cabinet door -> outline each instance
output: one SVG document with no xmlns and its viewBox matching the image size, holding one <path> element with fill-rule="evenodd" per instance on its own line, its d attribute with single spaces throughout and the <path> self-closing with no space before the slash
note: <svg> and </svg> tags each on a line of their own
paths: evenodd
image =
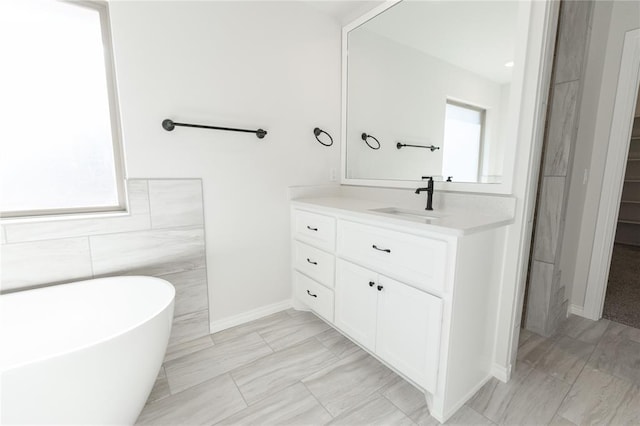
<svg viewBox="0 0 640 426">
<path fill-rule="evenodd" d="M 372 352 L 375 348 L 375 339 L 377 299 L 378 295 L 377 286 L 377 274 L 373 272 L 340 259 L 337 262 L 337 270 L 335 288 L 335 323 L 338 328 Z"/>
<path fill-rule="evenodd" d="M 378 301 L 378 312 L 376 346 L 376 353 L 383 359 L 413 380 L 427 391 L 434 392 L 436 388 L 441 329 L 442 307 L 441 299 L 384 276 L 379 276 L 379 283 L 382 288 L 379 292 Z"/>
</svg>

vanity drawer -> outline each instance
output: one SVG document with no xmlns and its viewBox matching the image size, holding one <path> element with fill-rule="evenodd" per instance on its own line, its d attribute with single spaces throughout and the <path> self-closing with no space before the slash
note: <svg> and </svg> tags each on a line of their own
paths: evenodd
<svg viewBox="0 0 640 426">
<path fill-rule="evenodd" d="M 389 276 L 411 284 L 415 287 L 427 290 L 442 292 L 444 287 L 447 253 L 447 242 L 440 240 L 379 228 L 358 223 L 340 220 L 338 224 L 338 244 L 337 251 L 340 256 L 361 264 Z"/>
<path fill-rule="evenodd" d="M 336 229 L 335 218 L 323 215 L 300 210 L 293 210 L 293 226 L 294 238 L 308 243 L 331 252 L 335 251 L 335 239 Z"/>
<path fill-rule="evenodd" d="M 300 273 L 294 270 L 294 283 L 297 299 L 305 304 L 313 311 L 328 321 L 333 323 L 334 307 L 334 296 L 333 291 L 329 289 Z"/>
<path fill-rule="evenodd" d="M 294 267 L 327 287 L 333 288 L 334 284 L 334 279 L 335 263 L 333 255 L 298 241 L 294 241 Z"/>
</svg>

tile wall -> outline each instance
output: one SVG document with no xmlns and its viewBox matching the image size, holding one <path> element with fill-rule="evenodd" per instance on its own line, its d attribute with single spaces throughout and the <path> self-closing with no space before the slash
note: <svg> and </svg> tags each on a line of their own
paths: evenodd
<svg viewBox="0 0 640 426">
<path fill-rule="evenodd" d="M 526 316 L 524 323 L 525 328 L 545 336 L 553 334 L 560 322 L 567 316 L 567 301 L 564 289 L 561 283 L 559 263 L 567 205 L 572 163 L 577 136 L 578 112 L 584 69 L 586 47 L 589 39 L 593 2 L 569 0 L 561 2 L 561 8 L 554 65 L 554 75 L 552 83 L 550 99 L 551 106 L 547 118 L 547 131 L 544 144 L 544 153 L 538 200 L 531 267 L 529 277 Z"/>
<path fill-rule="evenodd" d="M 27 220 L 3 223 L 0 232 L 0 290 L 4 292 L 106 276 L 121 275 L 144 275 L 160 277 L 172 283 L 176 289 L 174 320 L 168 351 L 183 343 L 209 334 L 209 317 L 202 189 L 202 182 L 198 179 L 130 179 L 127 183 L 129 203 L 129 214 L 79 219 L 52 219 L 45 221 Z"/>
</svg>

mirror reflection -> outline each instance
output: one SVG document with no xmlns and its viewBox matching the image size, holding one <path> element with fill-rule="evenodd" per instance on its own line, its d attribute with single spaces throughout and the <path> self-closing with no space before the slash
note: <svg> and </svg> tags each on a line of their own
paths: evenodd
<svg viewBox="0 0 640 426">
<path fill-rule="evenodd" d="M 405 0 L 388 9 L 348 33 L 346 149 L 346 177 L 354 179 L 397 180 L 418 181 L 423 176 L 433 176 L 436 181 L 497 183 L 501 181 L 504 152 L 506 127 L 508 121 L 510 88 L 519 2 L 503 1 L 409 1 Z"/>
</svg>

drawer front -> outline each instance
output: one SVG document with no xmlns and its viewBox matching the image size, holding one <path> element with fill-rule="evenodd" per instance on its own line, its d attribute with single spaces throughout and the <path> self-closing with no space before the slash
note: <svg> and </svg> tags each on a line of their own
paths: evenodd
<svg viewBox="0 0 640 426">
<path fill-rule="evenodd" d="M 334 287 L 334 277 L 335 263 L 333 255 L 298 241 L 294 241 L 294 267 L 301 272 L 302 272 L 326 286 L 332 288 Z"/>
<path fill-rule="evenodd" d="M 335 218 L 323 215 L 300 210 L 293 210 L 293 226 L 294 238 L 303 241 L 320 248 L 333 252 L 335 249 L 335 239 L 336 229 Z"/>
<path fill-rule="evenodd" d="M 347 221 L 338 221 L 338 255 L 364 265 L 389 276 L 411 284 L 416 287 L 427 290 L 440 292 L 444 291 L 444 284 L 447 255 L 447 242 L 361 224 Z"/>
<path fill-rule="evenodd" d="M 313 311 L 329 322 L 333 323 L 334 309 L 334 300 L 333 291 L 329 289 L 300 273 L 296 271 L 294 274 L 294 282 L 297 299 L 305 304 Z"/>
</svg>

